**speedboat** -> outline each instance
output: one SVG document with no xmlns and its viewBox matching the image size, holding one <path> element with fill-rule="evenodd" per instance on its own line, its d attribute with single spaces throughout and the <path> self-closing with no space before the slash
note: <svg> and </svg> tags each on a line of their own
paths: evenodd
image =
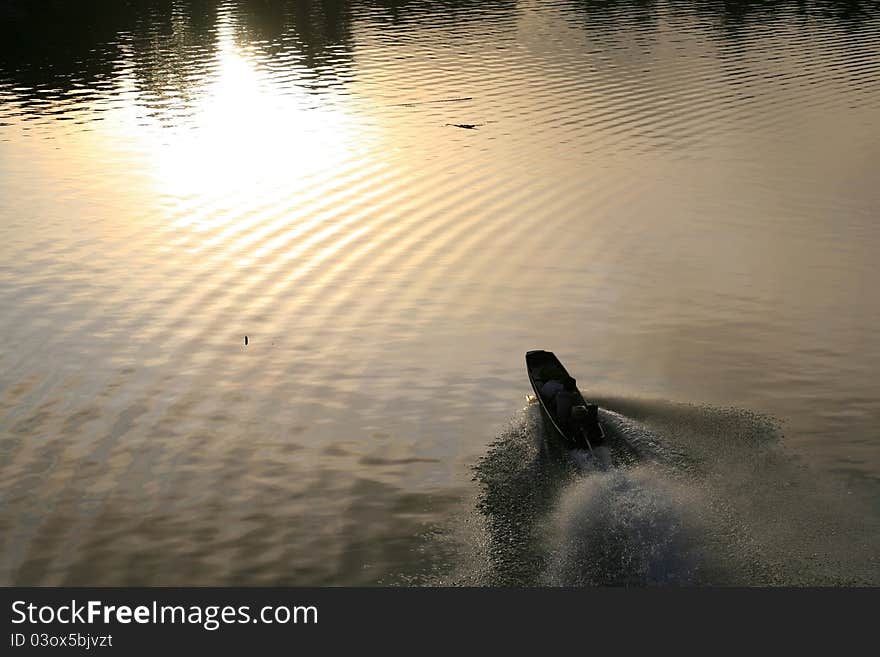
<svg viewBox="0 0 880 657">
<path fill-rule="evenodd" d="M 554 381 L 563 382 L 571 376 L 553 352 L 542 350 L 530 350 L 525 356 L 527 370 L 530 382 L 544 414 L 557 434 L 571 447 L 591 450 L 605 441 L 605 431 L 598 419 L 598 406 L 594 403 L 588 403 L 575 385 L 573 393 L 571 417 L 562 418 L 557 415 L 555 400 L 542 394 L 542 389 L 547 382 Z"/>
</svg>

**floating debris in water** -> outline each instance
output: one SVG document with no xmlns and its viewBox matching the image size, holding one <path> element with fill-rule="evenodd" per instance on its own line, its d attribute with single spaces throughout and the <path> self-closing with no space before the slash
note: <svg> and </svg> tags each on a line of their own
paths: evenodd
<svg viewBox="0 0 880 657">
<path fill-rule="evenodd" d="M 451 127 L 456 127 L 464 129 L 475 129 L 478 127 L 485 125 L 486 124 L 467 124 L 463 123 L 459 124 L 446 123 L 444 127 L 453 126 Z"/>
<path fill-rule="evenodd" d="M 247 334 L 244 338 L 244 342 L 245 346 L 247 346 L 249 341 Z"/>
</svg>

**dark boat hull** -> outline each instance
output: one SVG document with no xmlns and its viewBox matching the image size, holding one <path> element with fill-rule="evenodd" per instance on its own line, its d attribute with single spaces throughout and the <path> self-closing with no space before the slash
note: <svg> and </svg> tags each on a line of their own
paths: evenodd
<svg viewBox="0 0 880 657">
<path fill-rule="evenodd" d="M 561 379 L 569 375 L 565 368 L 553 352 L 541 350 L 533 350 L 526 353 L 526 367 L 531 385 L 544 413 L 554 430 L 569 446 L 581 448 L 593 447 L 603 442 L 605 438 L 605 432 L 601 422 L 596 421 L 589 424 L 581 430 L 576 430 L 563 424 L 556 415 L 555 408 L 551 406 L 541 393 L 541 388 L 548 379 Z M 587 405 L 579 390 L 576 389 L 574 405 Z"/>
</svg>

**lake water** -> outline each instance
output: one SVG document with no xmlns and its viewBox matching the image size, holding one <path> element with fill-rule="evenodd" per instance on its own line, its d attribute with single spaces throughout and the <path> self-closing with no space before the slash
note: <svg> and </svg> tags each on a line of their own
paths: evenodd
<svg viewBox="0 0 880 657">
<path fill-rule="evenodd" d="M 8 1 L 0 13 L 0 584 L 583 584 L 605 583 L 880 584 L 880 330 L 880 10 L 875 2 L 542 1 L 316 1 L 170 0 L 128 4 L 108 0 L 83 3 Z M 581 457 L 555 445 L 529 395 L 522 354 L 532 348 L 553 349 L 599 405 L 608 430 L 639 447 L 639 462 L 614 472 L 591 473 Z"/>
</svg>

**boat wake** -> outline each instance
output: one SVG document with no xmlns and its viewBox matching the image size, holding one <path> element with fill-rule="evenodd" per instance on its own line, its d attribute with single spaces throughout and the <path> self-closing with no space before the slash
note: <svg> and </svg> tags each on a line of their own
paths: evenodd
<svg viewBox="0 0 880 657">
<path fill-rule="evenodd" d="M 778 422 L 746 411 L 692 406 L 661 402 L 603 398 L 601 420 L 609 434 L 608 447 L 597 448 L 595 454 L 563 448 L 545 428 L 537 405 L 531 403 L 489 448 L 474 470 L 479 489 L 475 517 L 481 524 L 480 554 L 472 556 L 455 583 L 475 585 L 545 586 L 634 585 L 804 585 L 877 584 L 880 578 L 871 542 L 877 528 L 863 526 L 868 514 L 836 482 L 818 481 L 805 466 L 783 451 Z M 621 460 L 613 454 L 618 446 L 630 456 Z"/>
<path fill-rule="evenodd" d="M 695 583 L 697 574 L 697 559 L 693 553 L 698 537 L 698 524 L 693 515 L 694 500 L 650 468 L 641 466 L 628 471 L 616 470 L 595 473 L 574 482 L 561 494 L 558 506 L 551 514 L 546 533 L 547 557 L 542 583 L 550 585 L 678 585 Z"/>
</svg>

